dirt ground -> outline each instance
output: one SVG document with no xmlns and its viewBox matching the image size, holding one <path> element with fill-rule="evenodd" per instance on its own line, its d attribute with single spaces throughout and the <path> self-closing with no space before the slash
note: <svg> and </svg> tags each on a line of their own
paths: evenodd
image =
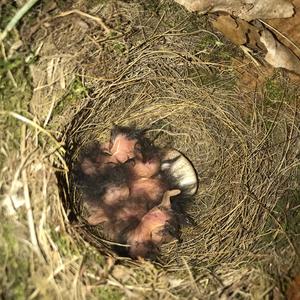
<svg viewBox="0 0 300 300">
<path fill-rule="evenodd" d="M 54 1 L 38 1 L 0 43 L 0 129 L 1 202 L 0 247 L 0 294 L 2 299 L 278 299 L 293 298 L 299 287 L 300 182 L 300 153 L 299 78 L 282 70 L 275 70 L 258 58 L 259 65 L 245 55 L 241 48 L 232 44 L 210 26 L 214 16 L 191 13 L 172 1 L 153 1 L 58 0 Z M 157 136 L 159 146 L 172 146 L 186 154 L 192 161 L 199 176 L 199 189 L 187 211 L 196 221 L 196 226 L 183 229 L 181 243 L 174 242 L 164 245 L 158 261 L 134 260 L 117 256 L 111 249 L 111 243 L 102 236 L 100 227 L 89 226 L 82 217 L 82 211 L 70 171 L 81 147 L 90 140 L 107 138 L 112 124 L 126 125 L 133 124 L 151 128 L 150 135 Z M 0 1 L 0 29 L 2 30 L 26 1 Z"/>
</svg>

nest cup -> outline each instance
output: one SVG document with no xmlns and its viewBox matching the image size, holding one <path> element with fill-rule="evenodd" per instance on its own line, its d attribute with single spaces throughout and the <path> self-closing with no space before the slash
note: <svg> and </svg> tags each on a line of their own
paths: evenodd
<svg viewBox="0 0 300 300">
<path fill-rule="evenodd" d="M 82 146 L 95 139 L 102 141 L 108 140 L 110 128 L 114 124 L 125 126 L 137 123 L 139 127 L 150 128 L 148 134 L 150 138 L 154 138 L 157 145 L 163 147 L 174 147 L 187 155 L 195 167 L 200 179 L 200 185 L 197 195 L 188 205 L 188 213 L 195 219 L 197 226 L 183 230 L 181 244 L 173 243 L 163 248 L 161 259 L 166 264 L 177 263 L 183 255 L 197 264 L 239 261 L 249 257 L 249 250 L 257 247 L 257 233 L 263 229 L 270 211 L 280 196 L 274 191 L 278 189 L 287 175 L 273 172 L 280 159 L 279 149 L 284 145 L 269 147 L 270 140 L 266 139 L 267 130 L 263 117 L 258 116 L 254 124 L 250 119 L 256 107 L 245 108 L 245 102 L 230 90 L 206 86 L 194 80 L 177 76 L 188 71 L 191 65 L 183 58 L 174 56 L 170 58 L 155 53 L 146 57 L 128 69 L 125 78 L 116 84 L 106 86 L 94 95 L 74 118 L 67 132 L 67 144 L 70 148 L 68 161 L 71 170 Z M 80 230 L 89 242 L 96 246 L 102 253 L 111 252 L 111 243 L 104 240 L 101 231 L 101 226 L 88 226 L 82 217 L 83 212 L 79 195 L 70 176 L 71 188 L 71 209 L 78 218 Z M 276 115 L 276 109 L 269 111 L 268 118 Z M 135 73 L 137 69 L 143 74 L 136 79 Z M 277 134 L 283 134 L 279 123 L 277 129 Z"/>
<path fill-rule="evenodd" d="M 297 172 L 295 161 L 297 155 L 297 121 L 296 106 L 284 99 L 269 104 L 257 96 L 240 91 L 234 83 L 232 67 L 225 62 L 210 63 L 197 54 L 203 33 L 189 27 L 194 19 L 187 19 L 187 13 L 177 8 L 178 13 L 166 14 L 165 18 L 181 17 L 183 31 L 179 34 L 162 28 L 165 24 L 154 18 L 142 31 L 135 31 L 126 42 L 122 38 L 100 41 L 98 46 L 106 48 L 102 53 L 84 34 L 75 49 L 63 49 L 69 53 L 77 53 L 80 44 L 84 45 L 77 55 L 75 65 L 88 92 L 70 111 L 71 118 L 58 121 L 64 126 L 64 139 L 67 150 L 66 161 L 71 172 L 68 179 L 70 185 L 66 187 L 66 180 L 58 179 L 65 195 L 64 204 L 76 231 L 103 254 L 114 255 L 113 244 L 104 238 L 100 226 L 90 226 L 84 219 L 85 212 L 71 173 L 81 148 L 92 140 L 107 141 L 112 124 L 124 126 L 135 124 L 142 128 L 149 128 L 148 137 L 154 139 L 157 146 L 177 149 L 186 155 L 194 165 L 199 177 L 199 187 L 196 195 L 187 205 L 187 212 L 195 220 L 196 226 L 182 229 L 182 242 L 163 245 L 159 260 L 162 267 L 171 271 L 185 264 L 193 266 L 193 270 L 208 274 L 212 268 L 221 276 L 229 274 L 230 270 L 239 269 L 240 264 L 250 264 L 261 256 L 266 263 L 270 247 L 266 246 L 271 238 L 267 232 L 274 224 L 272 210 L 297 184 Z M 125 10 L 132 24 L 141 18 L 141 10 Z M 120 43 L 126 46 L 125 54 L 120 55 L 114 48 Z M 217 280 L 212 283 L 212 289 L 222 286 Z M 285 251 L 293 253 L 292 245 L 288 244 Z M 145 33 L 148 38 L 144 40 Z"/>
</svg>

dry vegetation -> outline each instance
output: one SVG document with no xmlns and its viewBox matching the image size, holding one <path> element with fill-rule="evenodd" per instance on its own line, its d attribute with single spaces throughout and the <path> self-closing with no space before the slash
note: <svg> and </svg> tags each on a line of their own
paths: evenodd
<svg viewBox="0 0 300 300">
<path fill-rule="evenodd" d="M 2 172 L 0 183 L 2 194 L 2 221 L 0 227 L 0 291 L 2 299 L 251 299 L 283 299 L 290 280 L 299 272 L 300 129 L 299 124 L 299 88 L 291 83 L 283 73 L 275 73 L 251 90 L 242 87 L 238 77 L 241 53 L 210 30 L 207 19 L 190 13 L 170 1 L 58 1 L 54 5 L 45 0 L 31 10 L 19 28 L 14 30 L 2 44 L 2 61 L 0 65 L 1 141 L 0 163 Z M 183 229 L 183 242 L 166 245 L 158 262 L 137 261 L 116 257 L 111 250 L 111 244 L 102 238 L 100 229 L 87 225 L 81 217 L 82 211 L 69 172 L 81 146 L 90 139 L 104 139 L 113 123 L 125 125 L 134 123 L 151 128 L 150 134 L 159 145 L 171 145 L 187 154 L 197 169 L 200 180 L 200 188 L 188 211 L 198 223 L 195 227 Z M 249 61 L 244 61 L 242 65 L 262 77 L 265 69 L 256 67 Z M 14 6 L 4 4 L 1 12 L 9 18 L 14 12 Z"/>
</svg>

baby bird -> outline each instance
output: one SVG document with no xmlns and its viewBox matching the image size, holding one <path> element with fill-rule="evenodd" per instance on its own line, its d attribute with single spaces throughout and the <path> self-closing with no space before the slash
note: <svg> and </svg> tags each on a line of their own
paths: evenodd
<svg viewBox="0 0 300 300">
<path fill-rule="evenodd" d="M 73 173 L 76 184 L 82 195 L 84 203 L 87 207 L 89 215 L 86 219 L 90 225 L 102 224 L 104 235 L 116 242 L 124 244 L 121 253 L 126 253 L 133 258 L 143 257 L 152 258 L 159 254 L 159 248 L 164 243 L 179 237 L 182 223 L 188 224 L 186 215 L 181 204 L 176 204 L 195 194 L 198 182 L 196 174 L 189 162 L 178 150 L 162 150 L 155 146 L 145 135 L 145 130 L 128 127 L 114 126 L 111 132 L 110 141 L 103 144 L 93 142 L 83 148 L 75 165 Z"/>
</svg>

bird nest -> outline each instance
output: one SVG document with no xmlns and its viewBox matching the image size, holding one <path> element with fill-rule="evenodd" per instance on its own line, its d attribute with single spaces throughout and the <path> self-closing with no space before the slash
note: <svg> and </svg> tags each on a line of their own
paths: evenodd
<svg viewBox="0 0 300 300">
<path fill-rule="evenodd" d="M 289 265 L 294 258 L 294 245 L 282 229 L 274 208 L 280 201 L 284 201 L 297 186 L 297 142 L 299 118 L 293 99 L 264 100 L 259 94 L 243 92 L 237 88 L 236 75 L 229 60 L 231 55 L 239 55 L 238 51 L 223 43 L 218 36 L 202 28 L 206 23 L 206 19 L 189 14 L 175 4 L 161 7 L 161 14 L 157 13 L 158 6 L 145 9 L 141 4 L 117 2 L 104 7 L 102 13 L 109 21 L 104 27 L 98 22 L 74 10 L 51 20 L 48 25 L 49 36 L 43 38 L 43 42 L 51 46 L 43 49 L 39 69 L 48 68 L 50 59 L 58 59 L 57 70 L 52 65 L 53 73 L 57 76 L 55 93 L 59 94 L 56 107 L 66 99 L 63 109 L 51 119 L 51 123 L 63 129 L 62 139 L 66 146 L 66 163 L 71 171 L 82 147 L 92 140 L 107 140 L 113 124 L 128 126 L 134 124 L 142 128 L 149 128 L 148 134 L 159 147 L 175 148 L 188 156 L 197 171 L 199 178 L 199 190 L 188 206 L 188 213 L 195 221 L 197 225 L 182 229 L 182 242 L 172 242 L 162 247 L 159 264 L 171 273 L 189 265 L 198 280 L 198 289 L 206 289 L 205 276 L 209 276 L 212 290 L 232 285 L 233 269 L 251 268 L 252 263 L 268 264 L 281 255 L 274 253 L 273 242 L 276 230 L 287 243 L 281 251 L 291 254 L 283 265 Z M 112 243 L 103 237 L 101 227 L 88 225 L 82 216 L 82 209 L 71 174 L 66 177 L 58 176 L 63 195 L 64 206 L 76 231 L 103 254 L 115 255 L 112 249 Z M 241 272 L 239 278 L 248 278 L 242 290 L 249 293 L 251 272 Z M 67 85 L 71 91 L 71 99 L 78 99 L 74 105 L 63 90 Z M 266 272 L 273 274 L 274 270 L 270 267 Z M 39 41 L 39 31 L 34 38 Z M 270 258 L 270 252 L 277 257 Z"/>
</svg>

